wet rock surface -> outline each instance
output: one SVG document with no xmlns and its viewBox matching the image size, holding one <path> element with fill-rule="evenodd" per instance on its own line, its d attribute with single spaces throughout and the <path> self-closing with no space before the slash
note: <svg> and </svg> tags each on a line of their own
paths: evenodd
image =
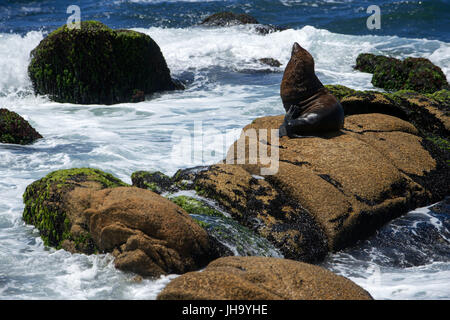
<svg viewBox="0 0 450 320">
<path fill-rule="evenodd" d="M 0 108 L 0 143 L 18 144 L 23 145 L 30 144 L 43 137 L 36 131 L 25 119 L 18 114 L 14 112 L 8 110 L 4 108 Z"/>
<path fill-rule="evenodd" d="M 358 240 L 366 238 L 387 222 L 410 210 L 439 200 L 449 188 L 449 170 L 442 152 L 434 149 L 421 138 L 417 129 L 410 123 L 392 116 L 377 113 L 347 116 L 344 129 L 340 132 L 298 139 L 281 138 L 278 143 L 269 137 L 260 137 L 244 134 L 249 129 L 277 129 L 283 120 L 282 116 L 267 117 L 256 119 L 244 129 L 240 139 L 230 148 L 227 160 L 242 161 L 242 165 L 225 163 L 212 166 L 192 175 L 192 182 L 189 186 L 205 197 L 213 199 L 227 210 L 234 219 L 269 239 L 286 257 L 304 261 L 320 261 L 329 249 L 333 251 L 350 246 Z M 257 145 L 266 144 L 266 148 L 277 147 L 280 159 L 278 173 L 261 177 L 260 171 L 263 166 L 248 152 L 251 142 Z M 240 143 L 246 146 L 245 155 L 237 156 L 234 150 Z"/>
<path fill-rule="evenodd" d="M 372 300 L 371 296 L 363 289 L 344 277 L 338 276 L 323 268 L 291 260 L 283 259 L 259 257 L 226 257 L 211 262 L 204 271 L 188 273 L 174 280 L 158 295 L 157 299 L 164 300 L 291 300 Z"/>
</svg>

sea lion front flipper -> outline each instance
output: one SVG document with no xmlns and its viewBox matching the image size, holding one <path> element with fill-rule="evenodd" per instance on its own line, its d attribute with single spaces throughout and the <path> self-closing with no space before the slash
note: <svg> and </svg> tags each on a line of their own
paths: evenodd
<svg viewBox="0 0 450 320">
<path fill-rule="evenodd" d="M 280 138 L 285 136 L 289 136 L 288 135 L 287 129 L 285 124 L 284 124 L 280 126 L 279 129 L 279 136 Z"/>
<path fill-rule="evenodd" d="M 317 130 L 317 126 L 320 121 L 320 116 L 315 113 L 308 113 L 299 118 L 286 121 L 283 125 L 286 129 L 287 134 L 290 138 L 297 137 L 305 137 L 304 134 L 316 132 Z"/>
</svg>

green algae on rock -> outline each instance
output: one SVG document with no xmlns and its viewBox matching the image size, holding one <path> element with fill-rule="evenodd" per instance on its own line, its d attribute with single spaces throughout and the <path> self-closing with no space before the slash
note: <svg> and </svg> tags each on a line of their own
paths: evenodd
<svg viewBox="0 0 450 320">
<path fill-rule="evenodd" d="M 77 228 L 72 228 L 74 223 L 67 214 L 68 210 L 65 197 L 73 190 L 78 187 L 101 189 L 123 186 L 128 185 L 110 174 L 97 169 L 85 168 L 76 168 L 56 171 L 39 180 L 34 182 L 26 188 L 23 198 L 25 205 L 23 214 L 23 218 L 26 223 L 34 225 L 40 232 L 41 237 L 46 245 L 58 248 L 61 248 L 64 241 L 69 245 L 74 247 L 75 251 L 87 253 L 92 253 L 97 250 L 88 231 Z"/>
<path fill-rule="evenodd" d="M 211 166 L 208 170 L 198 172 L 193 185 L 197 193 L 207 198 L 214 200 L 229 212 L 233 219 L 269 241 L 287 258 L 311 262 L 321 261 L 327 253 L 327 241 L 324 233 L 305 209 L 284 191 L 274 184 L 269 183 L 268 179 L 257 179 L 242 166 L 218 164 Z"/>
<path fill-rule="evenodd" d="M 357 56 L 355 69 L 359 70 L 363 72 L 373 73 L 372 82 L 373 85 L 387 90 L 413 90 L 420 93 L 432 93 L 441 90 L 450 88 L 445 75 L 440 68 L 427 59 L 410 57 L 402 61 L 394 58 L 365 53 Z"/>
<path fill-rule="evenodd" d="M 159 171 L 154 172 L 144 171 L 138 171 L 133 173 L 131 177 L 132 181 L 132 185 L 143 189 L 147 189 L 159 194 L 169 191 L 173 190 L 171 178 Z"/>
<path fill-rule="evenodd" d="M 65 25 L 48 35 L 31 53 L 31 61 L 28 67 L 28 72 L 36 94 L 49 95 L 51 99 L 58 102 L 84 104 L 110 104 L 136 101 L 136 92 L 149 94 L 160 91 L 181 89 L 171 78 L 169 69 L 158 45 L 148 35 L 130 30 L 112 30 L 102 23 L 95 21 L 83 21 L 80 29 L 70 29 Z"/>
<path fill-rule="evenodd" d="M 190 214 L 204 215 L 208 216 L 217 217 L 226 217 L 221 212 L 207 205 L 200 200 L 187 196 L 176 196 L 168 199 L 178 205 Z"/>
<path fill-rule="evenodd" d="M 21 145 L 31 144 L 42 137 L 25 119 L 16 113 L 3 108 L 0 111 L 0 143 L 20 144 Z"/>
<path fill-rule="evenodd" d="M 228 256 L 232 255 L 247 256 L 273 256 L 282 257 L 281 253 L 266 239 L 229 217 L 226 217 L 223 213 L 206 203 L 206 201 L 189 196 L 181 195 L 168 198 L 173 202 L 182 208 L 207 232 L 209 236 L 215 240 L 216 251 L 220 252 L 220 256 Z"/>
<path fill-rule="evenodd" d="M 96 169 L 84 168 L 55 171 L 28 186 L 24 195 L 25 209 L 22 217 L 26 222 L 37 227 L 46 245 L 76 253 L 90 254 L 97 253 L 110 253 L 116 258 L 114 262 L 117 268 L 124 271 L 133 272 L 145 277 L 157 277 L 164 274 L 175 273 L 179 274 L 200 268 L 220 255 L 214 239 L 210 239 L 208 233 L 196 223 L 188 213 L 171 201 L 151 191 L 130 186 L 109 174 Z"/>
</svg>

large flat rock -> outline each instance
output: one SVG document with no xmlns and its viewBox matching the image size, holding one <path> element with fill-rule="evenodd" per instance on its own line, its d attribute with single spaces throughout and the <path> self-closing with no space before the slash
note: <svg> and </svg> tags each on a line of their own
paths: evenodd
<svg viewBox="0 0 450 320">
<path fill-rule="evenodd" d="M 229 150 L 226 162 L 212 166 L 198 175 L 194 181 L 197 190 L 214 199 L 231 212 L 235 219 L 259 232 L 277 245 L 287 257 L 304 261 L 320 260 L 327 250 L 339 250 L 367 237 L 388 221 L 410 210 L 439 200 L 449 187 L 449 170 L 447 165 L 429 149 L 429 145 L 418 135 L 418 131 L 411 123 L 383 113 L 348 115 L 343 130 L 318 136 L 293 139 L 286 137 L 274 140 L 261 129 L 277 129 L 283 121 L 283 116 L 264 117 L 255 120 L 244 128 L 241 136 Z M 266 148 L 279 153 L 279 165 L 277 173 L 257 178 L 261 173 L 261 168 L 269 167 L 248 150 L 250 145 Z M 237 147 L 246 145 L 245 152 L 236 152 Z"/>
<path fill-rule="evenodd" d="M 365 290 L 346 278 L 336 275 L 325 269 L 317 266 L 286 259 L 259 257 L 228 257 L 218 259 L 210 263 L 204 271 L 188 273 L 173 280 L 158 296 L 158 300 L 370 300 L 371 296 Z"/>
</svg>

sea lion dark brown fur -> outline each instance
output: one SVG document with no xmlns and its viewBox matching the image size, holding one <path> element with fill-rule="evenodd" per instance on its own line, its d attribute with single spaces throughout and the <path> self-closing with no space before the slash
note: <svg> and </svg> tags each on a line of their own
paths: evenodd
<svg viewBox="0 0 450 320">
<path fill-rule="evenodd" d="M 298 43 L 294 43 L 290 60 L 286 67 L 282 80 L 280 94 L 285 109 L 287 113 L 283 124 L 280 128 L 280 136 L 286 136 L 293 137 L 317 133 L 321 133 L 340 130 L 343 126 L 344 122 L 344 112 L 342 107 L 338 100 L 325 88 L 315 74 L 314 65 L 314 60 L 310 53 L 299 45 Z"/>
</svg>

